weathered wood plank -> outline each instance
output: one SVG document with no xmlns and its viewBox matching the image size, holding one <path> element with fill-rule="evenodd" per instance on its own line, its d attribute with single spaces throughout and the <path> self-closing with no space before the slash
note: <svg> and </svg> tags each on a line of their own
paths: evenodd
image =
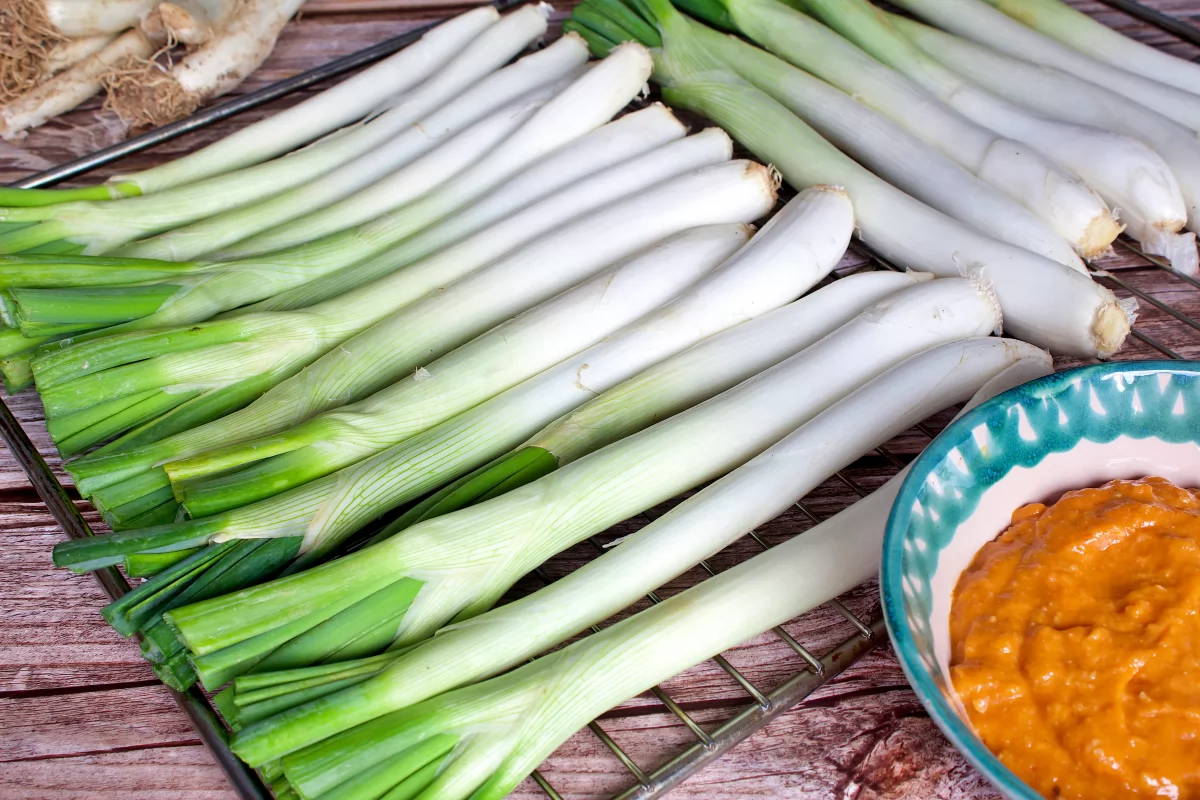
<svg viewBox="0 0 1200 800">
<path fill-rule="evenodd" d="M 148 748 L 29 761 L 0 763 L 0 800 L 100 800 L 117 797 L 127 800 L 232 800 L 235 796 L 207 750 L 201 745 L 190 745 Z"/>
</svg>

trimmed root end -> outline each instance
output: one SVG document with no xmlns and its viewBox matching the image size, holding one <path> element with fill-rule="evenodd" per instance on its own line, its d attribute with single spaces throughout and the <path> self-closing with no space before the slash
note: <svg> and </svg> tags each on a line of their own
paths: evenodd
<svg viewBox="0 0 1200 800">
<path fill-rule="evenodd" d="M 1125 228 L 1112 213 L 1106 213 L 1093 219 L 1089 224 L 1082 238 L 1077 244 L 1077 252 L 1085 259 L 1094 259 L 1109 254 L 1112 244 Z"/>
<path fill-rule="evenodd" d="M 1099 311 L 1091 329 L 1095 338 L 1098 356 L 1103 359 L 1109 358 L 1120 349 L 1129 333 L 1137 314 L 1138 305 L 1135 299 L 1128 298 L 1105 304 Z"/>
<path fill-rule="evenodd" d="M 67 41 L 47 17 L 42 0 L 0 0 L 0 105 L 6 104 L 36 87 L 51 75 L 51 55 L 55 47 Z"/>
<path fill-rule="evenodd" d="M 127 59 L 115 66 L 110 74 L 103 81 L 107 94 L 105 106 L 113 110 L 125 121 L 135 127 L 158 127 L 188 116 L 200 106 L 201 98 L 184 90 L 172 74 L 152 60 Z"/>
</svg>

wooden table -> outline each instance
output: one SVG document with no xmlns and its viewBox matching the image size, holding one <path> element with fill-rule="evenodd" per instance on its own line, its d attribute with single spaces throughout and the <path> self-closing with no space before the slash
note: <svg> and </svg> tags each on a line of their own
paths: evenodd
<svg viewBox="0 0 1200 800">
<path fill-rule="evenodd" d="M 108 629 L 97 612 L 106 601 L 94 579 L 51 568 L 48 551 L 62 536 L 11 457 L 0 450 L 0 799 L 91 798 L 224 800 L 234 797 L 218 767 L 132 644 Z M 995 798 L 997 794 L 958 755 L 923 712 L 886 645 L 675 791 L 673 796 L 703 798 Z M 312 0 L 285 32 L 269 61 L 241 88 L 249 90 L 404 31 L 458 8 L 438 0 Z M 0 182 L 12 180 L 116 141 L 122 133 L 119 121 L 96 105 L 72 114 L 31 135 L 20 147 L 0 142 Z M 602 728 L 648 772 L 692 742 L 691 734 L 649 694 L 624 704 L 601 720 Z M 584 730 L 559 749 L 541 768 L 547 779 L 566 797 L 602 797 L 631 786 L 632 778 L 594 734 Z M 702 726 L 711 729 L 747 703 L 747 695 L 710 661 L 663 686 Z M 1107 263 L 1129 287 L 1200 318 L 1200 291 L 1123 252 Z M 801 668 L 800 660 L 773 636 L 763 635 L 726 655 L 756 685 L 770 690 Z M 1144 301 L 1137 331 L 1184 357 L 1200 358 L 1200 334 Z M 831 609 L 821 609 L 785 627 L 807 647 L 822 653 L 853 632 Z M 174 141 L 119 165 L 124 170 L 147 165 L 195 147 L 298 97 Z M 45 457 L 63 475 L 44 429 L 38 398 L 28 392 L 8 402 Z M 1075 3 L 1134 35 L 1192 58 L 1198 53 L 1093 1 Z M 857 496 L 843 482 L 832 480 L 805 499 L 806 508 L 819 516 L 836 512 Z M 845 475 L 862 486 L 875 488 L 893 469 L 880 457 L 858 461 Z M 761 531 L 767 541 L 780 541 L 812 524 L 798 508 Z M 867 615 L 878 602 L 876 586 L 869 583 L 841 599 L 856 613 Z M 1151 0 L 1148 4 L 1181 17 L 1200 14 L 1200 0 Z M 594 555 L 584 546 L 555 559 L 547 570 L 559 575 Z M 928 440 L 916 430 L 891 444 L 902 460 L 916 453 Z M 745 541 L 712 559 L 719 570 L 755 553 Z M 1120 358 L 1161 358 L 1150 342 L 1132 339 Z M 703 577 L 693 571 L 663 590 L 669 594 Z M 546 796 L 529 780 L 514 795 L 531 798 Z"/>
</svg>

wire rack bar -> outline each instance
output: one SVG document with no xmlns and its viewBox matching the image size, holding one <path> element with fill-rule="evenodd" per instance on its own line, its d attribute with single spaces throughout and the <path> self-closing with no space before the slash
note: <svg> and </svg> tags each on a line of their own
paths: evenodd
<svg viewBox="0 0 1200 800">
<path fill-rule="evenodd" d="M 1103 3 L 1175 36 L 1181 40 L 1200 47 L 1200 29 L 1185 21 L 1143 4 L 1134 0 L 1099 0 Z"/>
</svg>

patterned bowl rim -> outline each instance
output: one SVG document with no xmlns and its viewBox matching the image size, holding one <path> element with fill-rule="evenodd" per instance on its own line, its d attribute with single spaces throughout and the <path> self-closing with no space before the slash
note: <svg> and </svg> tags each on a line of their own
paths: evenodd
<svg viewBox="0 0 1200 800">
<path fill-rule="evenodd" d="M 991 783 L 1008 797 L 1023 800 L 1042 800 L 1041 796 L 1026 784 L 991 752 L 952 707 L 924 664 L 908 624 L 902 584 L 902 560 L 905 538 L 910 525 L 911 511 L 928 476 L 969 433 L 982 423 L 997 409 L 1048 394 L 1056 394 L 1078 380 L 1091 383 L 1107 375 L 1130 373 L 1168 373 L 1200 377 L 1200 361 L 1151 360 L 1102 363 L 1075 368 L 1033 380 L 991 398 L 952 423 L 915 459 L 894 502 L 885 530 L 880 575 L 880 587 L 885 623 L 900 665 L 925 710 L 960 753 Z M 1011 467 L 997 476 L 989 487 L 1009 473 Z"/>
</svg>

